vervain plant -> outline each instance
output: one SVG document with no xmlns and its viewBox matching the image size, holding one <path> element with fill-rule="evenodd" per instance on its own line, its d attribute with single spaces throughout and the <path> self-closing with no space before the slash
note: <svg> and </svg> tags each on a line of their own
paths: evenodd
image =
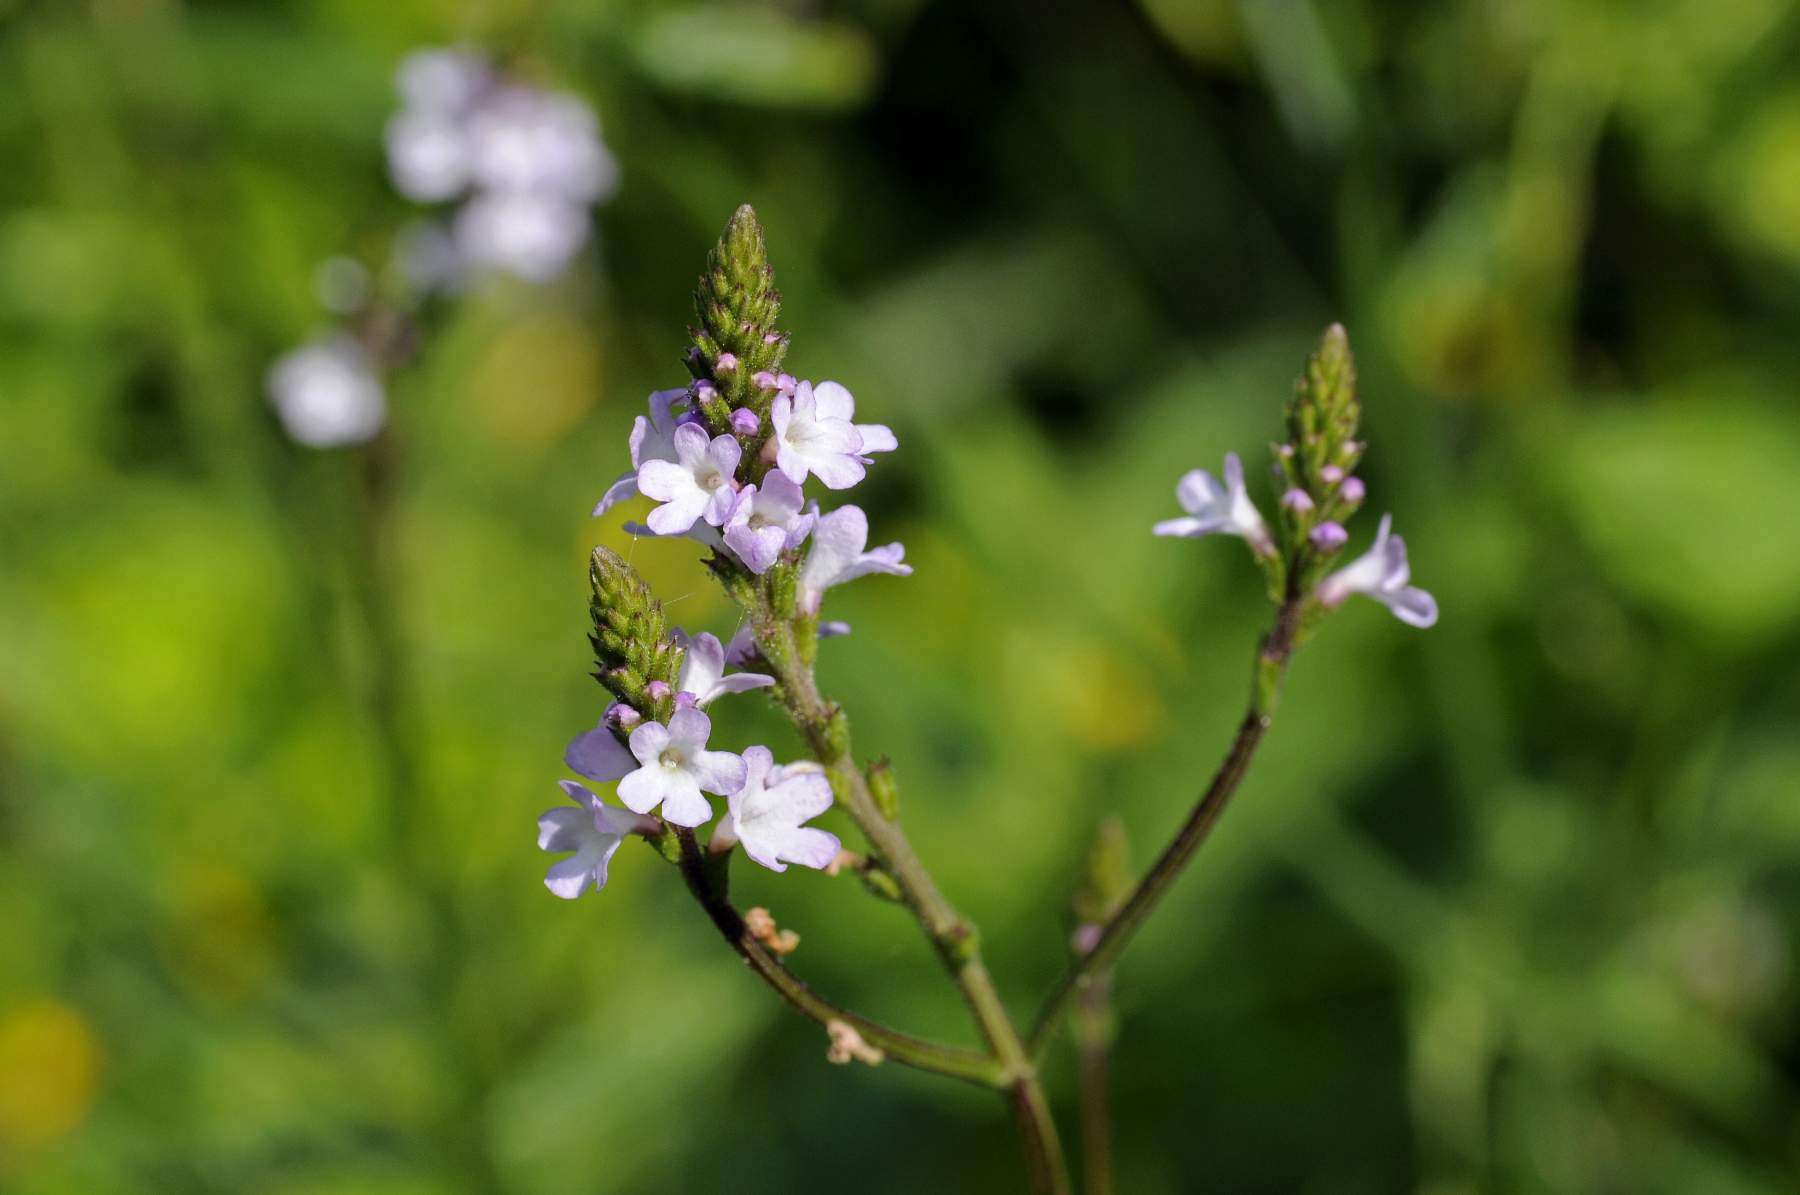
<svg viewBox="0 0 1800 1195">
<path fill-rule="evenodd" d="M 1377 599 L 1408 625 L 1430 627 L 1438 615 L 1432 597 L 1409 583 L 1406 548 L 1384 515 L 1368 552 L 1334 569 L 1366 490 L 1354 471 L 1363 452 L 1353 363 L 1344 329 L 1329 327 L 1298 382 L 1274 456 L 1278 517 L 1271 527 L 1249 497 L 1239 457 L 1226 454 L 1222 481 L 1201 469 L 1184 475 L 1175 490 L 1185 515 L 1153 526 L 1159 536 L 1237 535 L 1265 574 L 1275 615 L 1256 652 L 1248 707 L 1224 758 L 1184 823 L 1141 879 L 1132 883 L 1117 829 L 1104 829 L 1078 890 L 1073 958 L 1029 1027 L 1012 1020 L 983 961 L 977 929 L 944 897 L 901 826 L 896 775 L 886 761 L 859 764 L 846 711 L 821 693 L 813 671 L 821 640 L 849 630 L 822 617 L 828 589 L 870 573 L 910 574 L 899 543 L 869 549 L 867 516 L 849 503 L 826 511 L 804 494 L 810 480 L 829 492 L 850 490 L 897 440 L 885 425 L 856 423 L 852 393 L 836 381 L 804 382 L 783 370 L 790 339 L 775 326 L 780 304 L 756 215 L 746 205 L 732 216 L 698 283 L 685 386 L 653 393 L 629 436 L 630 466 L 605 493 L 594 514 L 641 494 L 657 503 L 638 533 L 699 542 L 709 569 L 743 613 L 730 642 L 671 626 L 644 580 L 619 555 L 596 547 L 590 569 L 595 677 L 612 697 L 597 725 L 568 744 L 566 763 L 590 783 L 617 783 L 617 807 L 575 780 L 561 782 L 572 803 L 541 815 L 539 846 L 568 856 L 550 866 L 546 886 L 565 899 L 605 887 L 610 861 L 625 837 L 642 836 L 678 869 L 698 905 L 764 984 L 827 1032 L 832 1061 L 895 1062 L 994 1089 L 1012 1106 L 1036 1191 L 1070 1190 L 1055 1121 L 1038 1074 L 1038 1061 L 1072 1011 L 1083 1058 L 1083 1124 L 1089 1189 L 1107 1190 L 1104 1102 L 1105 984 L 1109 969 L 1215 825 L 1269 728 L 1290 657 L 1327 613 L 1357 592 Z M 870 889 L 909 908 L 969 1008 L 984 1044 L 978 1050 L 926 1041 L 839 1006 L 802 983 L 783 961 L 796 941 L 759 908 L 741 912 L 728 896 L 729 867 L 738 851 L 765 868 L 855 869 Z M 778 766 L 767 746 L 716 750 L 706 707 L 723 695 L 763 688 L 796 728 L 809 757 Z M 850 814 L 867 849 L 847 852 L 836 836 L 806 824 L 836 802 Z"/>
</svg>

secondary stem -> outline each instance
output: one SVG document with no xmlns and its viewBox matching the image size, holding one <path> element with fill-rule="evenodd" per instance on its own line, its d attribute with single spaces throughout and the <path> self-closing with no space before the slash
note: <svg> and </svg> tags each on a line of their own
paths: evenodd
<svg viewBox="0 0 1800 1195">
<path fill-rule="evenodd" d="M 1081 994 L 1071 1024 L 1077 1051 L 1082 1170 L 1084 1177 L 1084 1195 L 1111 1195 L 1115 1192 L 1110 1095 L 1110 1049 L 1112 1030 L 1110 999 L 1110 971 L 1095 974 Z"/>
<path fill-rule="evenodd" d="M 1072 961 L 1044 1004 L 1029 1038 L 1029 1054 L 1034 1058 L 1041 1054 L 1077 996 L 1113 963 L 1180 874 L 1213 827 L 1242 780 L 1272 720 L 1275 694 L 1292 654 L 1300 628 L 1303 600 L 1290 588 L 1259 651 L 1256 676 L 1249 707 L 1224 758 L 1205 791 L 1178 832 L 1128 898 L 1106 924 L 1094 949 Z"/>
<path fill-rule="evenodd" d="M 758 638 L 779 682 L 778 696 L 819 762 L 826 768 L 838 797 L 899 889 L 966 1001 L 994 1059 L 1004 1071 L 1011 1106 L 1023 1138 L 1035 1191 L 1058 1195 L 1070 1190 L 1058 1133 L 1033 1062 L 981 958 L 977 930 L 945 899 L 898 824 L 882 812 L 851 752 L 847 722 L 841 710 L 821 698 L 807 652 L 803 655 L 793 622 L 764 608 L 756 613 Z"/>
<path fill-rule="evenodd" d="M 993 1088 L 1006 1088 L 1009 1080 L 1004 1067 L 994 1058 L 982 1053 L 916 1038 L 837 1006 L 811 990 L 785 967 L 779 958 L 751 934 L 741 913 L 712 883 L 707 872 L 707 862 L 691 830 L 677 831 L 681 847 L 681 870 L 689 888 L 722 935 L 758 977 L 771 987 L 789 1006 L 825 1027 L 838 1020 L 855 1029 L 868 1044 L 881 1048 L 892 1060 L 915 1068 Z"/>
</svg>

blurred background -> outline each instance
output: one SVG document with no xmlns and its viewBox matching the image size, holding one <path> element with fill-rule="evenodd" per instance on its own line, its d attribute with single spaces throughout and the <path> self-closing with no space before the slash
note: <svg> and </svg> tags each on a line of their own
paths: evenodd
<svg viewBox="0 0 1800 1195">
<path fill-rule="evenodd" d="M 627 843 L 606 893 L 567 904 L 545 892 L 533 818 L 557 802 L 561 747 L 605 705 L 587 671 L 585 554 L 598 541 L 631 553 L 688 629 L 729 633 L 734 618 L 687 542 L 637 542 L 587 511 L 626 462 L 625 434 L 650 389 L 679 384 L 692 280 L 733 206 L 752 201 L 765 222 L 799 375 L 842 380 L 903 445 L 858 492 L 880 541 L 901 539 L 918 572 L 833 591 L 827 610 L 856 628 L 822 650 L 821 681 L 853 711 L 859 751 L 895 757 L 915 844 L 983 934 L 1002 989 L 1024 1017 L 1064 961 L 1076 865 L 1102 815 L 1124 818 L 1141 865 L 1178 823 L 1236 724 L 1266 606 L 1238 544 L 1152 539 L 1180 473 L 1236 450 L 1261 471 L 1293 378 L 1325 322 L 1346 322 L 1363 371 L 1370 499 L 1350 548 L 1390 509 L 1444 618 L 1417 633 L 1365 601 L 1344 608 L 1299 658 L 1267 751 L 1217 833 L 1122 966 L 1115 1059 L 1120 1187 L 1129 1192 L 1784 1192 L 1800 1182 L 1800 1016 L 1794 1000 L 1800 829 L 1800 13 L 1785 1 L 859 0 L 844 3 L 0 1 L 0 1187 L 9 1192 L 652 1192 L 1018 1189 L 1012 1129 L 990 1096 L 899 1068 L 830 1068 L 823 1036 L 748 977 L 652 852 Z M 372 335 L 348 256 L 381 285 L 395 235 L 429 212 L 391 184 L 383 139 L 409 49 L 477 47 L 511 76 L 591 103 L 617 172 L 585 243 L 553 278 L 478 277 L 410 308 L 382 374 L 388 429 L 370 445 L 319 449 L 290 440 L 266 393 L 272 363 L 337 328 Z M 802 934 L 794 968 L 835 999 L 920 1032 L 969 1041 L 965 1016 L 907 917 L 846 880 L 738 866 L 736 894 Z M 754 696 L 715 709 L 722 739 L 798 747 Z M 1073 1145 L 1073 1063 L 1062 1045 L 1049 1077 Z"/>
</svg>

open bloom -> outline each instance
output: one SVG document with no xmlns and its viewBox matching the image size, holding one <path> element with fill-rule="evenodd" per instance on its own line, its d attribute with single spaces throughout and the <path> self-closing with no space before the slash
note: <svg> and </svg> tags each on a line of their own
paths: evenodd
<svg viewBox="0 0 1800 1195">
<path fill-rule="evenodd" d="M 1404 539 L 1391 533 L 1391 515 L 1384 515 L 1380 522 L 1375 542 L 1367 552 L 1341 569 L 1327 576 L 1319 585 L 1316 595 L 1326 608 L 1336 607 L 1352 594 L 1364 594 L 1388 607 L 1395 617 L 1412 626 L 1423 628 L 1432 626 L 1438 619 L 1437 603 L 1430 593 L 1409 584 L 1410 572 Z"/>
<path fill-rule="evenodd" d="M 709 717 L 697 709 L 683 708 L 675 710 L 667 727 L 658 722 L 645 722 L 632 732 L 628 745 L 639 766 L 621 780 L 618 791 L 621 801 L 635 813 L 648 813 L 661 804 L 663 818 L 672 824 L 689 827 L 701 825 L 711 817 L 712 809 L 702 792 L 728 795 L 741 789 L 746 775 L 745 759 L 733 753 L 705 750 L 711 727 Z"/>
<path fill-rule="evenodd" d="M 847 505 L 817 519 L 813 536 L 813 543 L 802 567 L 799 579 L 799 599 L 802 609 L 810 613 L 818 610 L 824 589 L 876 572 L 905 576 L 912 573 L 912 567 L 903 563 L 904 547 L 898 543 L 891 543 L 865 552 L 869 528 L 866 516 L 858 506 Z"/>
<path fill-rule="evenodd" d="M 745 751 L 746 779 L 740 791 L 729 797 L 729 826 L 751 859 L 773 871 L 785 871 L 788 863 L 821 869 L 829 865 L 839 852 L 840 840 L 831 833 L 801 824 L 829 809 L 833 799 L 831 785 L 819 765 L 807 761 L 776 768 L 769 748 L 755 745 Z"/>
<path fill-rule="evenodd" d="M 723 435 L 708 439 L 705 429 L 695 424 L 683 424 L 675 428 L 673 440 L 675 460 L 652 459 L 644 462 L 638 472 L 638 488 L 643 494 L 662 503 L 646 517 L 649 527 L 659 535 L 680 535 L 702 519 L 714 528 L 722 525 L 730 515 L 738 493 L 733 479 L 741 454 L 741 446 L 733 436 Z"/>
<path fill-rule="evenodd" d="M 725 675 L 726 651 L 718 638 L 710 633 L 702 633 L 691 638 L 678 628 L 672 633 L 675 640 L 684 650 L 682 668 L 675 687 L 677 692 L 691 695 L 697 706 L 704 707 L 720 696 L 774 685 L 774 677 L 764 674 L 743 672 Z"/>
<path fill-rule="evenodd" d="M 622 809 L 605 805 L 583 785 L 567 780 L 559 782 L 576 807 L 556 807 L 539 816 L 538 847 L 549 852 L 573 852 L 571 856 L 551 864 L 544 881 L 551 892 L 564 899 L 574 899 L 590 888 L 598 891 L 606 886 L 609 861 L 624 838 L 636 829 L 638 816 Z"/>
<path fill-rule="evenodd" d="M 752 572 L 760 575 L 773 566 L 782 551 L 799 546 L 807 537 L 816 519 L 816 514 L 802 512 L 804 499 L 801 487 L 780 471 L 770 471 L 761 486 L 751 485 L 741 491 L 724 529 L 724 541 Z"/>
<path fill-rule="evenodd" d="M 618 740 L 603 718 L 601 724 L 571 740 L 565 750 L 564 761 L 569 768 L 592 781 L 605 782 L 619 780 L 637 767 L 637 762 L 631 754 Z"/>
<path fill-rule="evenodd" d="M 638 494 L 637 476 L 639 469 L 649 460 L 676 460 L 673 435 L 679 423 L 672 406 L 686 397 L 687 391 L 682 387 L 651 392 L 648 401 L 648 417 L 641 415 L 636 418 L 629 439 L 631 467 L 611 484 L 592 512 L 596 518 L 615 505 Z"/>
<path fill-rule="evenodd" d="M 849 391 L 834 381 L 817 385 L 803 381 L 797 384 L 791 396 L 783 391 L 773 402 L 771 412 L 777 468 L 797 484 L 804 483 L 809 474 L 818 476 L 829 489 L 845 489 L 856 484 L 866 474 L 864 452 L 892 450 L 897 444 L 890 430 L 880 425 L 853 425 L 854 401 Z"/>
<path fill-rule="evenodd" d="M 1214 533 L 1241 536 L 1258 555 L 1273 554 L 1274 546 L 1262 517 L 1248 496 L 1240 460 L 1235 453 L 1227 453 L 1224 462 L 1224 485 L 1206 470 L 1192 470 L 1181 478 L 1176 488 L 1177 499 L 1189 516 L 1160 522 L 1153 527 L 1154 534 L 1166 536 L 1196 537 Z"/>
</svg>

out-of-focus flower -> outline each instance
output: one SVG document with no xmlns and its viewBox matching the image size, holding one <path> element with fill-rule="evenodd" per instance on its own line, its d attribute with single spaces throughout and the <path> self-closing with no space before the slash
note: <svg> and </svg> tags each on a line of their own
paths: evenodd
<svg viewBox="0 0 1800 1195">
<path fill-rule="evenodd" d="M 847 505 L 817 519 L 813 534 L 813 542 L 801 570 L 798 587 L 800 607 L 809 612 L 817 612 L 825 589 L 875 572 L 910 576 L 912 567 L 903 563 L 904 547 L 897 542 L 867 551 L 868 527 L 866 515 L 858 506 Z"/>
<path fill-rule="evenodd" d="M 268 395 L 286 432 L 297 442 L 314 447 L 338 447 L 366 442 L 379 432 L 386 418 L 385 392 L 367 351 L 349 336 L 334 336 L 297 348 L 274 362 L 267 379 Z"/>
<path fill-rule="evenodd" d="M 504 270 L 532 282 L 544 283 L 558 276 L 587 241 L 591 224 L 586 208 L 556 196 L 527 191 L 490 191 L 474 195 L 458 213 L 455 223 L 455 239 L 463 255 L 473 265 Z"/>
<path fill-rule="evenodd" d="M 1409 584 L 1410 572 L 1405 543 L 1402 538 L 1391 534 L 1391 515 L 1383 515 L 1375 542 L 1367 552 L 1341 569 L 1329 575 L 1319 585 L 1316 596 L 1327 609 L 1337 606 L 1353 594 L 1364 594 L 1385 605 L 1402 623 L 1421 628 L 1431 627 L 1438 619 L 1437 603 L 1430 593 Z"/>
<path fill-rule="evenodd" d="M 818 763 L 804 762 L 776 768 L 769 748 L 755 745 L 745 751 L 746 778 L 739 791 L 728 798 L 730 829 L 752 860 L 776 872 L 784 871 L 790 862 L 817 869 L 826 868 L 839 853 L 841 841 L 829 832 L 802 825 L 830 808 L 833 799 L 830 783 Z"/>
<path fill-rule="evenodd" d="M 538 848 L 550 852 L 574 852 L 569 857 L 551 864 L 544 881 L 551 892 L 564 899 L 575 899 L 591 888 L 595 892 L 606 887 L 610 860 L 624 838 L 634 831 L 639 822 L 638 816 L 623 809 L 605 805 L 589 790 L 577 782 L 564 780 L 559 783 L 576 807 L 556 807 L 539 816 Z"/>
<path fill-rule="evenodd" d="M 588 204 L 609 196 L 617 182 L 617 164 L 599 140 L 597 122 L 590 108 L 572 96 L 546 93 L 523 87 L 496 88 L 471 114 L 467 124 L 472 176 L 477 185 L 502 193 L 524 193 L 560 197 L 574 204 Z"/>
</svg>

